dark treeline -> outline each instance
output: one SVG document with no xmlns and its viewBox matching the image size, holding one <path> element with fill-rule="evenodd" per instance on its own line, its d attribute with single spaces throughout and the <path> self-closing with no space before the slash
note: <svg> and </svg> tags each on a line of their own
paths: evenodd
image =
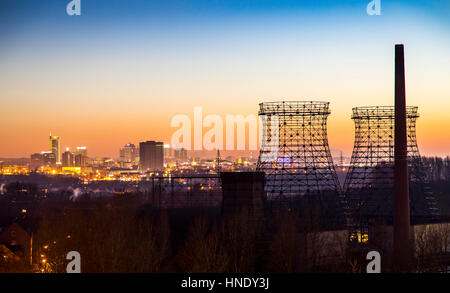
<svg viewBox="0 0 450 293">
<path fill-rule="evenodd" d="M 32 264 L 22 262 L 6 263 L 0 257 L 0 271 L 17 272 L 65 272 L 67 263 L 66 254 L 70 251 L 78 251 L 81 255 L 82 272 L 242 272 L 364 272 L 367 262 L 364 256 L 356 258 L 349 253 L 348 234 L 343 230 L 323 232 L 320 226 L 320 211 L 310 209 L 293 212 L 286 210 L 261 218 L 244 210 L 222 218 L 220 208 L 194 208 L 166 210 L 153 208 L 142 194 L 127 194 L 104 197 L 95 197 L 84 193 L 74 200 L 72 191 L 65 190 L 43 194 L 35 183 L 12 182 L 4 186 L 5 193 L 0 198 L 0 220 L 3 227 L 14 219 L 33 235 Z M 439 255 L 449 250 L 449 224 L 443 223 L 429 228 L 424 226 L 416 230 L 414 271 L 431 271 L 441 269 L 434 262 L 439 263 Z M 450 157 L 444 158 L 423 158 L 433 193 L 437 201 L 442 216 L 450 218 Z M 386 237 L 378 236 L 372 244 L 379 251 L 388 250 L 381 245 L 389 242 Z"/>
<path fill-rule="evenodd" d="M 425 167 L 426 167 L 429 178 L 432 182 L 446 181 L 450 181 L 450 158 L 448 155 L 446 158 L 436 157 L 422 157 L 422 161 L 423 161 Z"/>
<path fill-rule="evenodd" d="M 138 195 L 124 195 L 105 198 L 91 198 L 84 196 L 75 202 L 69 200 L 56 202 L 49 201 L 41 204 L 39 224 L 33 236 L 33 258 L 32 265 L 25 265 L 19 262 L 15 265 L 0 266 L 1 271 L 42 272 L 65 272 L 67 263 L 66 256 L 69 251 L 78 251 L 81 256 L 81 271 L 88 273 L 152 273 L 161 272 L 165 273 L 178 272 L 188 273 L 209 272 L 222 272 L 235 273 L 258 272 L 290 273 L 299 272 L 339 272 L 352 273 L 365 272 L 366 261 L 364 257 L 356 258 L 349 253 L 348 240 L 346 231 L 318 231 L 317 218 L 318 213 L 314 211 L 303 211 L 299 213 L 288 211 L 272 214 L 270 218 L 262 219 L 245 210 L 222 218 L 218 212 L 201 212 L 185 213 L 181 210 L 165 210 L 153 209 Z M 415 271 L 425 271 L 430 261 L 428 257 L 446 250 L 450 239 L 447 225 L 443 229 L 425 230 L 419 234 L 420 244 L 416 251 L 417 264 Z"/>
<path fill-rule="evenodd" d="M 276 214 L 268 221 L 257 217 L 245 209 L 222 218 L 219 210 L 209 210 L 189 212 L 182 209 L 167 210 L 153 209 L 138 195 L 129 194 L 124 196 L 117 196 L 94 198 L 84 195 L 76 201 L 46 201 L 40 204 L 39 224 L 33 236 L 33 262 L 30 266 L 17 265 L 17 271 L 49 272 L 65 272 L 67 263 L 66 256 L 69 251 L 78 251 L 81 256 L 81 264 L 82 272 L 184 272 L 188 273 L 203 272 L 297 272 L 322 271 L 351 272 L 351 267 L 345 265 L 345 249 L 346 237 L 341 235 L 323 235 L 317 229 L 317 222 L 311 213 L 302 215 L 290 212 Z M 327 259 L 321 254 L 329 248 L 335 250 L 339 246 L 333 257 L 333 266 L 324 266 Z M 9 264 L 8 271 L 16 270 Z"/>
<path fill-rule="evenodd" d="M 196 211 L 194 216 L 180 210 L 159 210 L 150 208 L 136 196 L 129 195 L 125 197 L 116 197 L 97 199 L 82 199 L 76 202 L 69 202 L 62 208 L 58 206 L 48 206 L 35 235 L 34 247 L 35 271 L 52 272 L 65 272 L 67 262 L 64 257 L 70 250 L 77 250 L 81 255 L 83 272 L 184 272 L 188 273 L 203 272 L 227 272 L 231 273 L 265 271 L 293 272 L 307 270 L 306 246 L 302 247 L 305 242 L 306 232 L 311 232 L 314 227 L 299 227 L 299 220 L 295 220 L 293 215 L 280 215 L 270 227 L 272 236 L 268 236 L 264 223 L 244 210 L 223 218 L 214 213 Z"/>
<path fill-rule="evenodd" d="M 440 210 L 441 215 L 444 220 L 450 220 L 450 158 L 448 155 L 446 158 L 434 157 L 424 157 L 422 158 L 431 186 L 434 195 L 437 201 L 438 206 Z"/>
</svg>

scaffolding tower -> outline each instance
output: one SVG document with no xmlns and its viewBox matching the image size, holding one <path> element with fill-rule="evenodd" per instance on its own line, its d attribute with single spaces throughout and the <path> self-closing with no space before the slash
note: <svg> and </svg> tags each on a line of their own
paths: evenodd
<svg viewBox="0 0 450 293">
<path fill-rule="evenodd" d="M 360 242 L 365 242 L 369 237 L 371 228 L 375 223 L 392 224 L 394 173 L 394 116 L 395 112 L 393 106 L 374 106 L 372 107 L 359 107 L 353 108 L 352 118 L 355 124 L 355 141 L 350 166 L 344 184 L 344 190 L 350 214 L 348 221 L 351 238 Z M 407 110 L 407 137 L 408 167 L 410 186 L 410 197 L 411 215 L 413 219 L 426 218 L 435 218 L 439 216 L 439 212 L 436 206 L 436 201 L 431 191 L 426 173 L 421 160 L 417 144 L 416 133 L 416 121 L 419 116 L 418 107 L 410 106 Z"/>
<path fill-rule="evenodd" d="M 296 199 L 311 195 L 316 195 L 325 193 L 342 194 L 329 148 L 327 136 L 327 118 L 330 113 L 328 102 L 301 101 L 290 101 L 288 102 L 273 102 L 261 103 L 259 112 L 262 122 L 262 142 L 256 170 L 264 171 L 266 175 L 266 183 L 265 188 L 268 199 Z"/>
</svg>

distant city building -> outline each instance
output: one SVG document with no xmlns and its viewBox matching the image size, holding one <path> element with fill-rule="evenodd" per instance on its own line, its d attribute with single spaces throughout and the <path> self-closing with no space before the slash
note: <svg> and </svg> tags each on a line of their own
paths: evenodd
<svg viewBox="0 0 450 293">
<path fill-rule="evenodd" d="M 43 151 L 41 153 L 43 157 L 43 165 L 48 166 L 55 166 L 56 164 L 56 158 L 55 153 L 54 153 L 50 151 Z"/>
<path fill-rule="evenodd" d="M 146 142 L 141 142 L 139 150 L 140 158 L 140 169 L 143 171 L 148 171 L 163 170 L 164 164 L 164 145 L 162 142 L 148 141 Z"/>
<path fill-rule="evenodd" d="M 86 165 L 86 157 L 81 154 L 76 154 L 75 153 L 74 158 L 75 167 L 85 167 Z"/>
<path fill-rule="evenodd" d="M 103 168 L 107 168 L 116 167 L 113 159 L 106 157 L 98 157 L 93 159 L 92 164 L 94 167 Z"/>
<path fill-rule="evenodd" d="M 74 156 L 75 167 L 86 167 L 87 161 L 87 148 L 84 146 L 80 146 L 82 147 L 77 147 Z"/>
<path fill-rule="evenodd" d="M 60 163 L 61 161 L 60 141 L 60 138 L 57 136 L 52 136 L 50 132 L 50 153 L 51 151 L 54 155 L 57 163 Z"/>
<path fill-rule="evenodd" d="M 181 161 L 187 161 L 187 150 L 183 148 L 179 149 L 174 149 L 174 156 L 176 160 Z"/>
<path fill-rule="evenodd" d="M 170 144 L 164 144 L 164 156 L 167 160 L 167 158 L 172 158 L 172 147 L 171 149 Z"/>
<path fill-rule="evenodd" d="M 31 155 L 30 160 L 30 168 L 31 170 L 35 170 L 39 168 L 44 165 L 44 159 L 42 154 L 38 153 L 35 153 Z"/>
<path fill-rule="evenodd" d="M 87 156 L 87 147 L 85 146 L 78 146 L 80 147 L 76 147 L 76 153 L 74 154 L 81 154 L 85 156 L 86 158 Z"/>
<path fill-rule="evenodd" d="M 63 154 L 62 152 L 62 166 L 65 167 L 73 167 L 75 163 L 74 160 L 74 154 L 68 149 L 70 148 L 66 148 L 66 150 Z"/>
<path fill-rule="evenodd" d="M 137 162 L 138 151 L 134 144 L 129 143 L 124 146 L 124 147 L 120 149 L 120 163 L 121 167 L 126 168 L 131 168 L 138 163 Z"/>
</svg>

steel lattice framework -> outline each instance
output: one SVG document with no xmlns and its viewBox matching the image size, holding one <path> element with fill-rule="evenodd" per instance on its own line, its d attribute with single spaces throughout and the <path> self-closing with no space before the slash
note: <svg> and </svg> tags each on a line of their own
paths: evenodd
<svg viewBox="0 0 450 293">
<path fill-rule="evenodd" d="M 356 233 L 360 233 L 359 237 L 369 237 L 369 228 L 373 221 L 392 222 L 393 193 L 394 177 L 393 167 L 394 163 L 394 116 L 395 112 L 393 106 L 375 106 L 373 107 L 361 107 L 353 108 L 352 118 L 355 123 L 355 141 L 350 165 L 344 185 L 344 190 L 351 216 L 349 220 L 350 229 Z M 421 161 L 416 138 L 416 121 L 419 116 L 418 107 L 409 106 L 407 110 L 407 146 L 409 166 L 411 211 L 411 215 L 419 217 L 429 216 L 434 217 L 438 215 L 435 200 L 427 184 L 426 174 Z"/>
<path fill-rule="evenodd" d="M 330 113 L 329 102 L 298 101 L 276 102 L 261 103 L 259 113 L 262 120 L 262 141 L 260 153 L 257 165 L 257 169 L 266 173 L 266 183 L 265 187 L 268 199 L 296 199 L 309 195 L 328 193 L 340 194 L 340 187 L 333 163 L 328 144 L 327 135 L 327 118 Z"/>
</svg>

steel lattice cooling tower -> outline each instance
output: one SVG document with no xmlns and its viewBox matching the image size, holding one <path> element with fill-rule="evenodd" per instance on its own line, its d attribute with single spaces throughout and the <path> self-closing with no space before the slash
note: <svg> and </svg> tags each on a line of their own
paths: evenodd
<svg viewBox="0 0 450 293">
<path fill-rule="evenodd" d="M 394 106 L 375 106 L 373 107 L 361 107 L 353 108 L 352 118 L 355 123 L 355 141 L 350 165 L 344 185 L 344 190 L 351 216 L 349 224 L 351 229 L 367 237 L 369 225 L 376 221 L 391 223 L 392 219 L 394 175 Z M 438 215 L 435 200 L 428 186 L 425 171 L 423 167 L 418 149 L 416 135 L 416 121 L 419 116 L 417 107 L 407 107 L 407 145 L 409 177 L 410 183 L 411 215 L 415 217 L 434 217 Z"/>
<path fill-rule="evenodd" d="M 316 102 L 291 101 L 287 102 L 275 102 L 261 103 L 259 113 L 262 120 L 262 142 L 257 169 L 266 173 L 266 183 L 265 188 L 268 199 L 297 199 L 307 196 L 327 193 L 340 194 L 340 187 L 331 156 L 327 138 L 327 118 L 330 113 L 328 102 Z"/>
</svg>

